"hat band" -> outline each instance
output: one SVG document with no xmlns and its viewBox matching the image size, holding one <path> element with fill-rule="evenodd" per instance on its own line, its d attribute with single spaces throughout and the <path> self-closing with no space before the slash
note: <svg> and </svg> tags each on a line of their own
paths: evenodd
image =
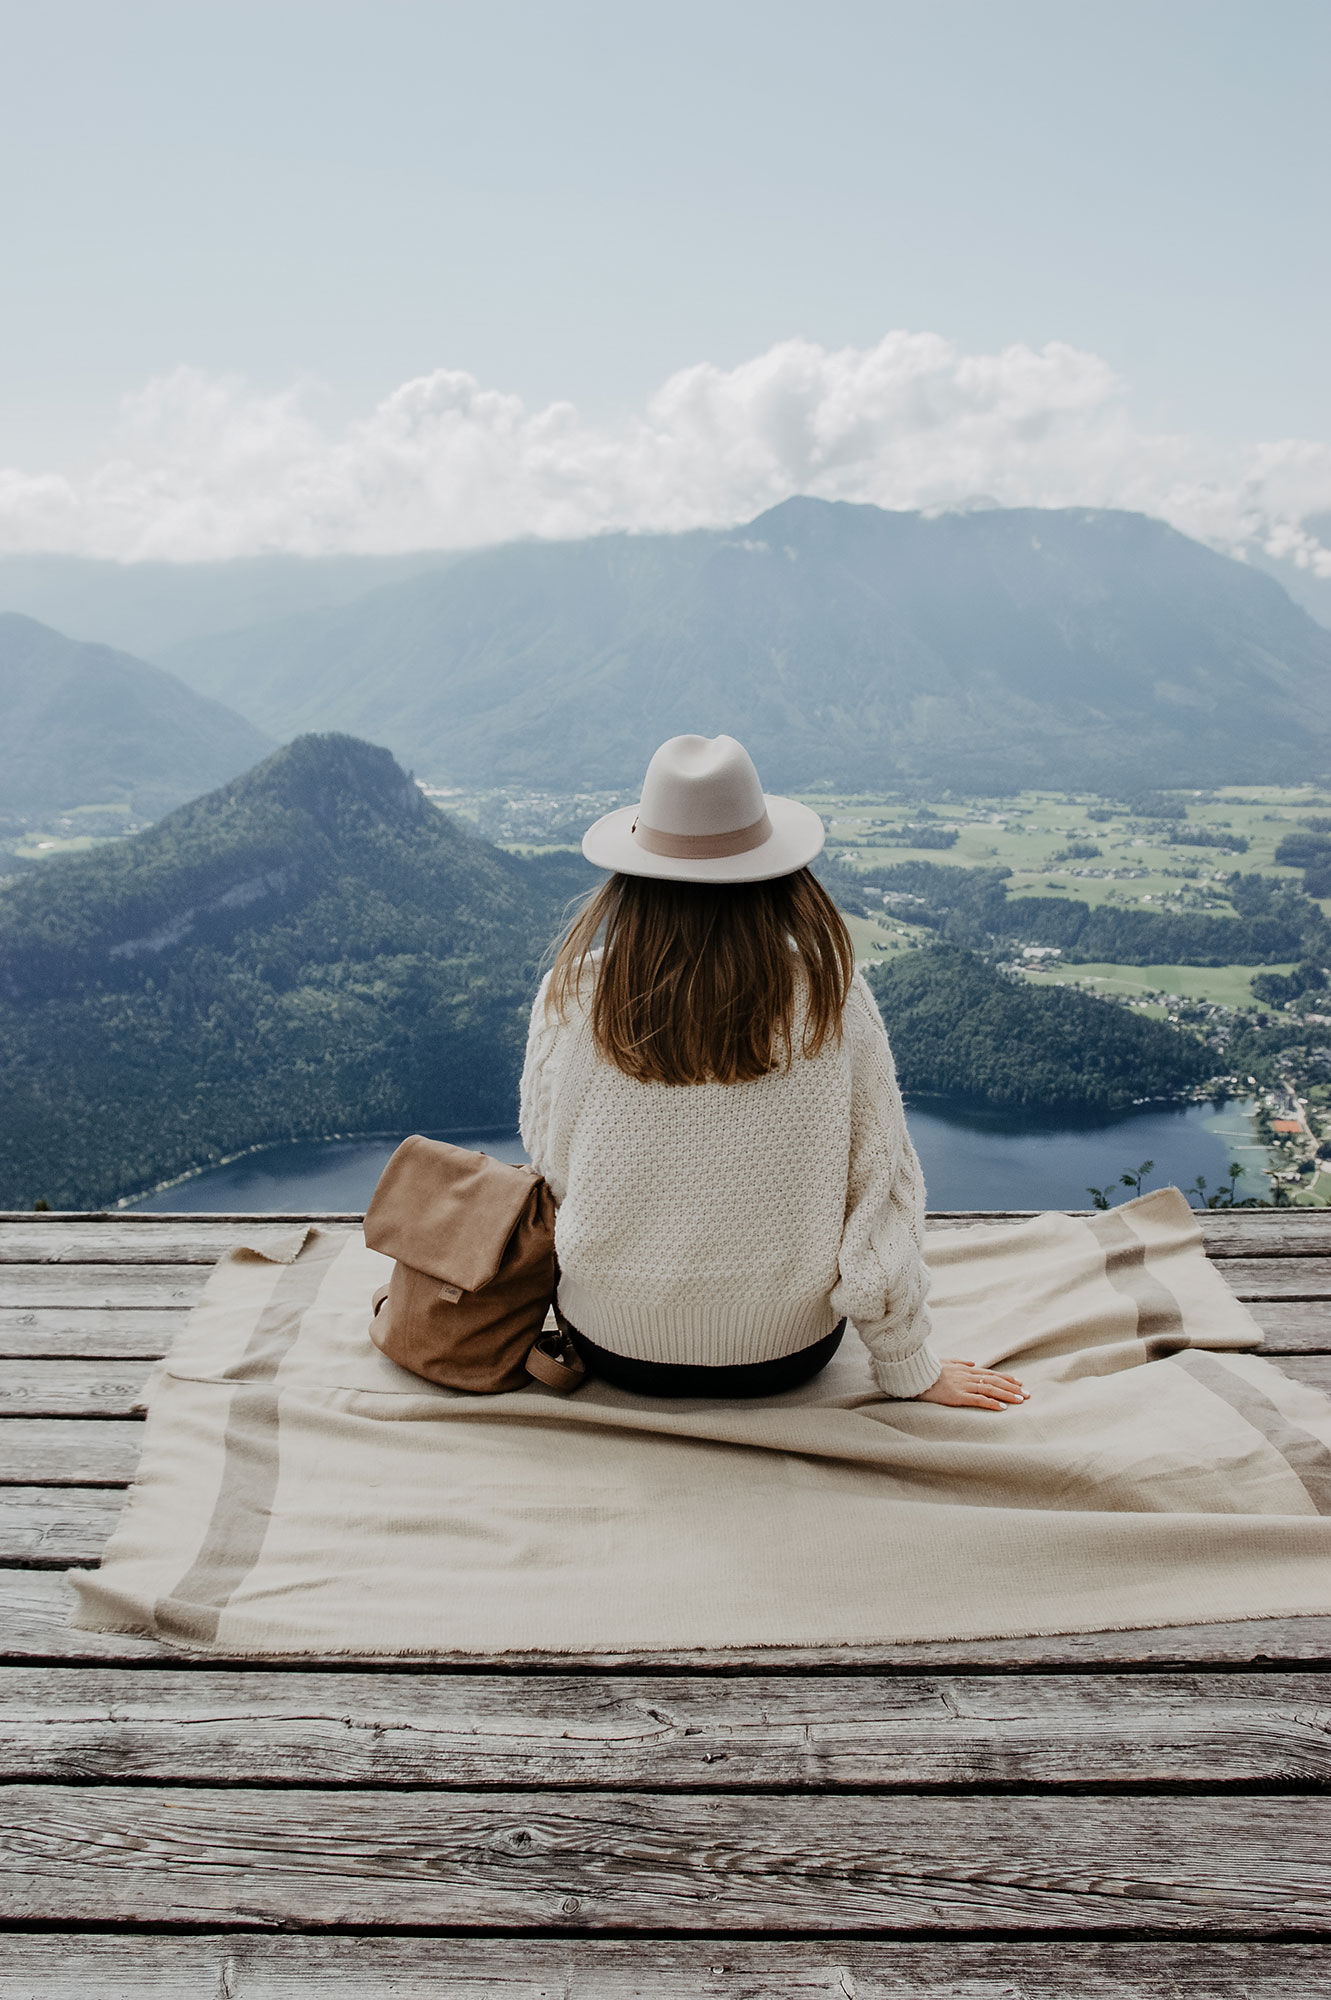
<svg viewBox="0 0 1331 2000">
<path fill-rule="evenodd" d="M 739 829 L 713 834 L 675 834 L 656 829 L 635 820 L 631 832 L 637 844 L 650 853 L 674 859 L 718 859 L 741 854 L 758 847 L 771 837 L 773 830 L 765 809 L 760 818 Z"/>
</svg>

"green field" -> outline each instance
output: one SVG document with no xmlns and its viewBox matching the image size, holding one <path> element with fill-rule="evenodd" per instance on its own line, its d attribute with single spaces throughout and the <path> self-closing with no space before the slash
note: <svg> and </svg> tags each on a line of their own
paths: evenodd
<svg viewBox="0 0 1331 2000">
<path fill-rule="evenodd" d="M 1128 966 L 1106 963 L 1063 964 L 1045 961 L 1038 965 L 1021 968 L 1033 983 L 1066 983 L 1109 998 L 1131 999 L 1141 996 L 1173 996 L 1181 999 L 1207 1001 L 1234 1009 L 1257 1005 L 1251 983 L 1256 972 L 1286 973 L 1292 969 L 1291 963 L 1264 966 L 1238 965 L 1211 967 L 1168 965 Z M 1165 1012 L 1163 1005 L 1147 1011 Z"/>
<path fill-rule="evenodd" d="M 934 934 L 924 927 L 905 925 L 891 918 L 862 917 L 846 913 L 845 920 L 851 935 L 857 958 L 862 962 L 878 962 L 899 952 L 932 941 Z"/>
<path fill-rule="evenodd" d="M 1012 870 L 1009 895 L 1076 899 L 1094 907 L 1108 903 L 1162 913 L 1187 911 L 1223 917 L 1235 914 L 1224 892 L 1225 878 L 1236 871 L 1301 881 L 1300 870 L 1275 865 L 1277 844 L 1311 814 L 1331 811 L 1331 799 L 1320 787 L 1239 787 L 1167 795 L 1188 827 L 1247 838 L 1247 849 L 1190 846 L 1168 840 L 1159 824 L 1089 795 L 1029 791 L 1007 798 L 926 799 L 821 793 L 804 795 L 829 823 L 827 853 L 853 868 L 881 867 L 908 860 L 963 867 L 1004 866 Z M 1255 1005 L 1250 981 L 1256 972 L 1290 969 L 1236 964 L 1214 967 L 1044 963 L 1021 968 L 1034 981 L 1079 984 L 1089 991 L 1126 999 L 1160 993 L 1239 1009 Z M 929 934 L 889 918 L 852 921 L 857 953 L 875 958 Z M 894 828 L 921 825 L 958 835 L 952 847 L 921 847 L 890 838 Z M 1100 848 L 1095 856 L 1066 854 L 1073 844 Z M 1166 1011 L 1146 1000 L 1147 1011 Z"/>
<path fill-rule="evenodd" d="M 1192 828 L 1246 837 L 1247 851 L 1173 844 L 1124 807 L 1114 807 L 1088 795 L 1030 791 L 1002 799 L 899 800 L 858 795 L 810 794 L 805 797 L 829 822 L 828 852 L 855 866 L 879 866 L 900 860 L 922 860 L 970 867 L 1003 865 L 1013 870 L 1010 895 L 1065 894 L 1090 904 L 1117 902 L 1159 910 L 1230 911 L 1222 890 L 1223 879 L 1234 871 L 1267 873 L 1297 881 L 1300 871 L 1275 865 L 1275 846 L 1311 812 L 1331 811 L 1331 799 L 1317 787 L 1234 787 L 1211 793 L 1183 792 L 1168 795 Z M 916 847 L 888 838 L 893 828 L 919 824 L 957 833 L 956 844 L 946 849 Z M 1098 846 L 1099 855 L 1067 857 L 1066 850 L 1072 843 Z"/>
</svg>

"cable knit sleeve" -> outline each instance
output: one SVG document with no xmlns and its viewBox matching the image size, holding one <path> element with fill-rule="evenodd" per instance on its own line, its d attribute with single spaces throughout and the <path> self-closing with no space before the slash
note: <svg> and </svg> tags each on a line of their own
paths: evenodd
<svg viewBox="0 0 1331 2000">
<path fill-rule="evenodd" d="M 550 1169 L 550 1124 L 552 1089 L 551 1058 L 559 1025 L 558 1016 L 547 1016 L 546 1001 L 550 975 L 546 974 L 538 989 L 532 1010 L 520 1089 L 519 1129 L 521 1138 L 537 1171 L 548 1177 Z"/>
<path fill-rule="evenodd" d="M 898 1399 L 912 1399 L 936 1382 L 942 1369 L 929 1344 L 931 1325 L 927 1303 L 928 1273 L 923 1259 L 924 1181 L 908 1131 L 887 1036 L 867 982 L 857 973 L 846 1005 L 844 1029 L 851 1070 L 851 1143 L 845 1220 L 839 1258 L 839 1279 L 831 1297 L 834 1310 L 851 1318 L 870 1352 L 875 1380 L 886 1395 Z"/>
</svg>

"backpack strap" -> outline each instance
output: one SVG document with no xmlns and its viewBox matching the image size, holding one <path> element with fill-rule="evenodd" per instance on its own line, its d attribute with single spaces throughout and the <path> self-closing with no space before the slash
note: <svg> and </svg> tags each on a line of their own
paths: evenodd
<svg viewBox="0 0 1331 2000">
<path fill-rule="evenodd" d="M 561 1328 L 541 1332 L 527 1357 L 525 1365 L 528 1373 L 539 1382 L 558 1393 L 566 1394 L 580 1387 L 586 1376 L 585 1366 L 572 1341 Z"/>
</svg>

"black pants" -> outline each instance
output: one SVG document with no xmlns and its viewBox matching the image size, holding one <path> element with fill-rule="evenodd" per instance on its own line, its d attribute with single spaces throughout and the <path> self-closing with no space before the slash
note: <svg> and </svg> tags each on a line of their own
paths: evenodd
<svg viewBox="0 0 1331 2000">
<path fill-rule="evenodd" d="M 817 1374 L 829 1362 L 841 1342 L 845 1325 L 844 1319 L 827 1336 L 807 1348 L 764 1362 L 712 1366 L 666 1363 L 627 1357 L 605 1350 L 565 1322 L 565 1326 L 588 1371 L 615 1386 L 634 1393 L 659 1396 L 721 1398 L 771 1396 L 797 1387 Z"/>
</svg>

